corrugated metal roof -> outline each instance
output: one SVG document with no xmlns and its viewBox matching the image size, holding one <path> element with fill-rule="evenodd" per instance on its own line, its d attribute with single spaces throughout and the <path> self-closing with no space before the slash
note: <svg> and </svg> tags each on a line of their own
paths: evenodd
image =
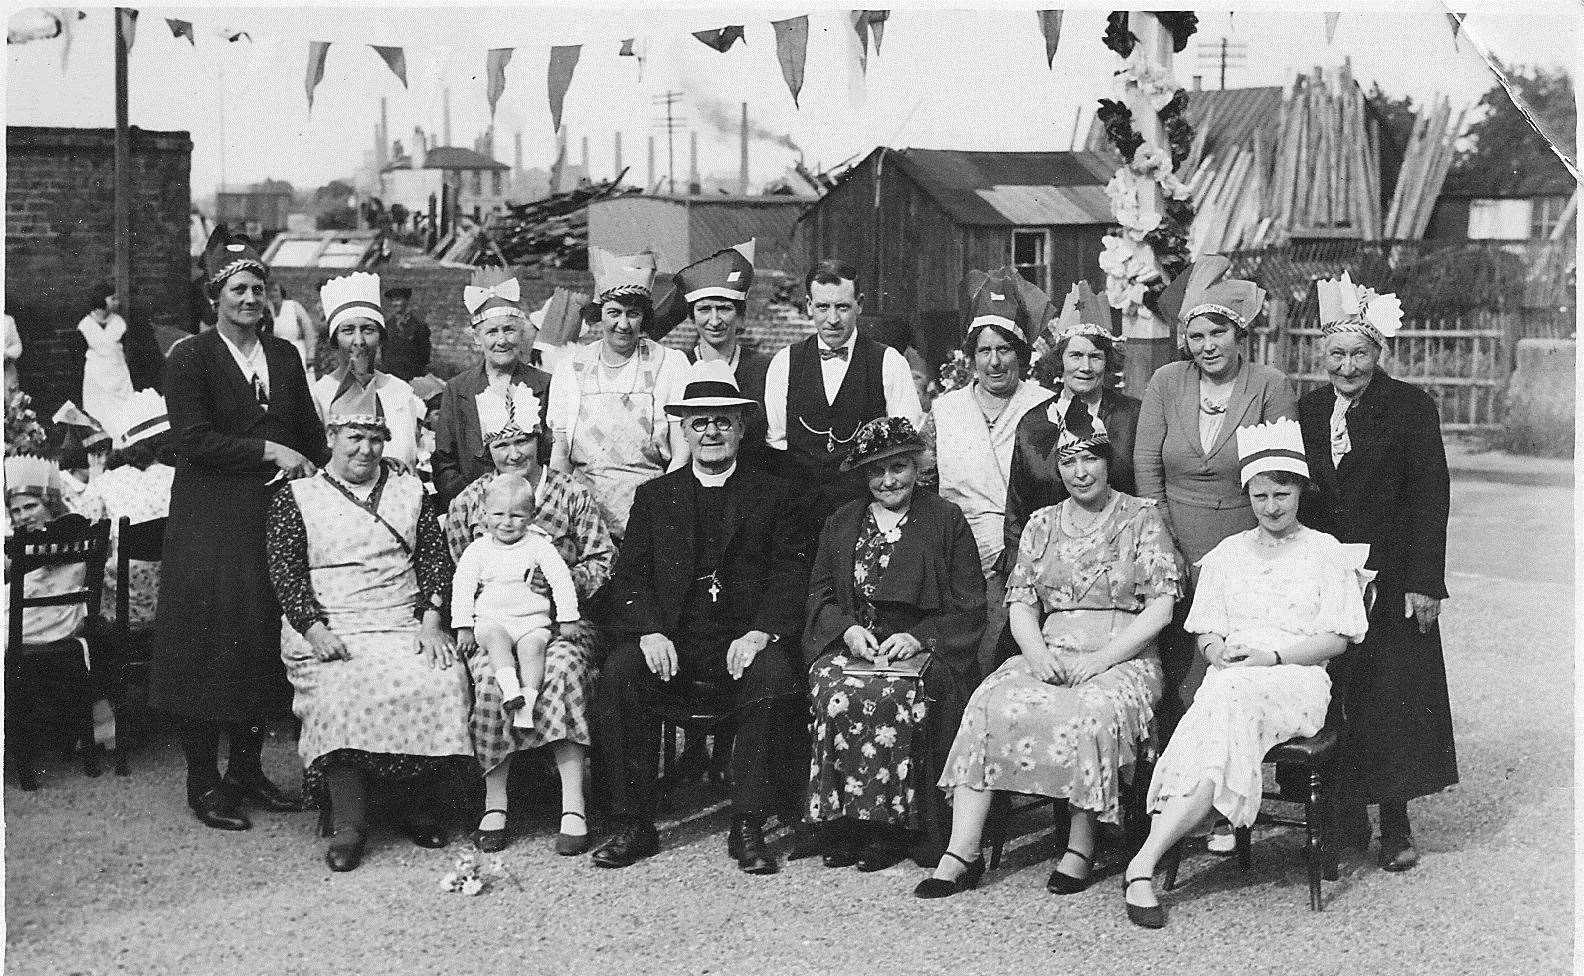
<svg viewBox="0 0 1584 976">
<path fill-rule="evenodd" d="M 801 262 L 792 253 L 793 231 L 798 218 L 809 200 L 792 197 L 697 197 L 630 194 L 593 201 L 589 209 L 590 243 L 616 253 L 633 253 L 647 248 L 655 252 L 660 272 L 673 272 L 712 253 L 752 239 L 757 239 L 755 262 L 758 267 L 801 272 Z"/>
<path fill-rule="evenodd" d="M 1273 141 L 1280 124 L 1280 110 L 1283 90 L 1281 86 L 1190 91 L 1186 120 L 1197 130 L 1208 127 L 1205 150 L 1208 155 L 1229 147 L 1240 147 L 1248 144 L 1256 132 L 1262 132 L 1267 139 Z M 1116 157 L 1098 119 L 1093 119 L 1085 143 L 1087 150 L 1105 153 L 1108 159 Z"/>
<path fill-rule="evenodd" d="M 1115 169 L 1102 156 L 1089 152 L 982 152 L 916 149 L 885 150 L 884 162 L 898 165 L 959 224 L 978 226 L 1028 226 L 1112 223 L 1113 219 L 1104 187 Z"/>
</svg>

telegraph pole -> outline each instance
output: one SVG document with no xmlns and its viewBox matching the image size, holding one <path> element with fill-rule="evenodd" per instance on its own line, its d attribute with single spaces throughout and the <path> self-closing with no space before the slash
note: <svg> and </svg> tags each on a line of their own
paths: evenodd
<svg viewBox="0 0 1584 976">
<path fill-rule="evenodd" d="M 653 97 L 652 102 L 657 108 L 663 106 L 665 113 L 664 120 L 656 119 L 653 126 L 665 129 L 667 146 L 667 172 L 668 194 L 676 194 L 674 170 L 674 135 L 683 125 L 685 120 L 678 116 L 675 108 L 684 94 L 679 91 L 668 90 L 664 93 Z"/>
<path fill-rule="evenodd" d="M 1247 56 L 1247 44 L 1243 42 L 1232 42 L 1224 36 L 1219 41 L 1209 42 L 1199 42 L 1197 50 L 1200 68 L 1209 68 L 1218 72 L 1220 89 L 1225 90 L 1228 67 L 1237 68 L 1243 67 Z"/>
</svg>

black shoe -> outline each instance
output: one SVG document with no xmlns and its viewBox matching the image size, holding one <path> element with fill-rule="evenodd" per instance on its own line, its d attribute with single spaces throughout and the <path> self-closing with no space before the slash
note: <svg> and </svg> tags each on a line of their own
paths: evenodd
<svg viewBox="0 0 1584 976">
<path fill-rule="evenodd" d="M 431 816 L 425 814 L 410 815 L 400 823 L 400 829 L 417 847 L 428 849 L 437 849 L 445 847 L 450 840 L 444 826 Z"/>
<path fill-rule="evenodd" d="M 1126 901 L 1127 891 L 1131 885 L 1142 882 L 1153 885 L 1153 876 L 1142 876 L 1124 880 L 1124 896 L 1127 918 L 1135 925 L 1149 929 L 1160 929 L 1166 925 L 1166 917 L 1164 908 L 1158 904 L 1154 906 L 1139 906 Z"/>
<path fill-rule="evenodd" d="M 1083 878 L 1076 877 L 1062 873 L 1059 865 L 1048 878 L 1047 891 L 1056 894 L 1067 895 L 1080 893 L 1086 889 L 1089 883 L 1088 870 Z M 1091 871 L 1093 864 L 1093 853 L 1087 855 L 1073 848 L 1068 848 L 1063 855 L 1072 854 L 1079 857 Z"/>
<path fill-rule="evenodd" d="M 301 798 L 295 794 L 288 793 L 268 780 L 262 773 L 234 777 L 229 771 L 222 780 L 222 784 L 233 796 L 238 804 L 269 812 L 299 812 L 302 808 Z"/>
<path fill-rule="evenodd" d="M 235 799 L 229 790 L 223 786 L 215 786 L 195 797 L 189 798 L 189 805 L 197 817 L 204 825 L 216 829 L 236 831 L 250 830 L 251 823 L 237 807 Z"/>
<path fill-rule="evenodd" d="M 626 824 L 592 852 L 591 859 L 596 866 L 604 868 L 625 868 L 644 858 L 656 855 L 659 849 L 657 832 L 652 823 L 635 821 Z"/>
<path fill-rule="evenodd" d="M 791 822 L 792 842 L 787 854 L 787 861 L 805 859 L 822 853 L 824 844 L 820 825 L 801 822 Z"/>
<path fill-rule="evenodd" d="M 933 899 L 946 897 L 977 888 L 985 872 L 986 864 L 982 854 L 970 863 L 951 851 L 945 851 L 942 856 L 951 858 L 964 865 L 965 871 L 953 880 L 926 878 L 915 887 L 914 896 L 923 899 Z"/>
<path fill-rule="evenodd" d="M 1380 842 L 1380 849 L 1378 853 L 1378 863 L 1381 868 L 1389 872 L 1401 872 L 1409 870 L 1417 865 L 1419 856 L 1413 844 L 1411 836 L 1407 834 L 1393 835 L 1382 834 Z"/>
<path fill-rule="evenodd" d="M 754 875 L 767 875 L 779 872 L 779 863 L 769 850 L 764 837 L 763 821 L 755 816 L 735 819 L 731 829 L 739 839 L 736 854 L 739 869 L 746 873 Z"/>
<path fill-rule="evenodd" d="M 482 852 L 489 853 L 496 853 L 507 848 L 510 843 L 510 837 L 506 825 L 507 811 L 500 809 L 488 809 L 484 813 L 479 822 L 493 814 L 501 814 L 503 827 L 493 830 L 486 830 L 481 827 L 474 831 L 473 840 L 475 847 Z"/>
<path fill-rule="evenodd" d="M 333 834 L 324 854 L 324 860 L 332 872 L 346 872 L 354 870 L 360 865 L 364 854 L 366 839 L 366 830 L 358 827 L 343 827 Z"/>
<path fill-rule="evenodd" d="M 586 830 L 587 819 L 583 814 L 575 811 L 566 811 L 561 814 L 562 819 L 568 816 L 573 816 L 583 821 L 585 825 L 585 833 L 581 835 L 574 835 L 559 831 L 554 843 L 554 850 L 557 855 L 570 856 L 582 854 L 589 849 L 590 840 Z"/>
<path fill-rule="evenodd" d="M 896 831 L 888 826 L 883 826 L 875 829 L 869 841 L 862 849 L 856 867 L 858 871 L 868 873 L 884 870 L 897 864 L 907 857 L 907 846 L 900 841 Z"/>
<path fill-rule="evenodd" d="M 824 831 L 826 842 L 822 863 L 828 868 L 844 868 L 857 864 L 861 857 L 863 846 L 863 839 L 853 822 L 842 818 L 827 825 Z"/>
</svg>

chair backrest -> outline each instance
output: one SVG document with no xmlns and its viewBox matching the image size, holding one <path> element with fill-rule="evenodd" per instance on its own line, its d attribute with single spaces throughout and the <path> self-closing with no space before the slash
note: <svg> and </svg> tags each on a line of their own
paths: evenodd
<svg viewBox="0 0 1584 976">
<path fill-rule="evenodd" d="M 134 523 L 127 516 L 121 516 L 117 525 L 116 568 L 116 626 L 124 633 L 129 627 L 130 561 L 156 562 L 161 561 L 166 522 L 165 517 Z"/>
<path fill-rule="evenodd" d="M 1343 651 L 1327 662 L 1327 670 L 1332 684 L 1331 697 L 1326 724 L 1339 726 L 1346 722 L 1346 707 L 1347 689 L 1351 679 L 1355 644 L 1349 643 Z M 1367 620 L 1372 614 L 1377 595 L 1377 582 L 1373 578 L 1366 583 L 1362 594 Z"/>
<path fill-rule="evenodd" d="M 5 541 L 10 587 L 8 649 L 21 647 L 24 611 L 31 607 L 86 605 L 90 619 L 99 614 L 105 566 L 109 551 L 110 523 L 107 518 L 91 524 L 77 516 L 66 516 L 41 530 L 20 532 Z M 85 566 L 83 588 L 60 594 L 26 596 L 25 576 L 36 569 L 75 564 Z"/>
</svg>

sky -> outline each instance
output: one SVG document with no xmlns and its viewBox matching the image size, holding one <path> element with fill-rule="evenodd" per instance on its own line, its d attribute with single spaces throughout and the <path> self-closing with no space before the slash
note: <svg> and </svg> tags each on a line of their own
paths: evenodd
<svg viewBox="0 0 1584 976">
<path fill-rule="evenodd" d="M 628 9 L 558 6 L 143 7 L 130 63 L 130 117 L 136 127 L 191 132 L 193 197 L 206 197 L 222 182 L 241 185 L 271 177 L 308 189 L 350 174 L 372 148 L 382 98 L 387 106 L 390 136 L 410 145 L 415 125 L 440 138 L 445 90 L 450 90 L 452 144 L 468 146 L 490 121 L 483 74 L 487 49 L 512 46 L 506 90 L 495 112 L 497 158 L 512 163 L 512 134 L 522 132 L 525 166 L 547 167 L 556 154 L 545 84 L 549 45 L 581 43 L 584 48 L 563 110 L 569 161 L 580 162 L 585 136 L 595 178 L 613 176 L 614 133 L 621 131 L 629 180 L 645 180 L 647 137 L 655 134 L 661 176 L 667 154 L 653 99 L 667 91 L 683 92 L 678 115 L 699 137 L 703 173 L 733 175 L 738 166 L 738 104 L 746 100 L 758 137 L 749 151 L 754 182 L 778 177 L 798 155 L 827 168 L 877 146 L 1001 150 L 1065 149 L 1087 128 L 1096 98 L 1107 96 L 1118 59 L 1100 43 L 1107 8 L 1068 4 L 1059 49 L 1049 69 L 1032 5 L 949 9 L 914 4 L 894 7 L 880 46 L 861 73 L 845 11 L 752 3 L 729 10 L 647 4 Z M 1473 105 L 1496 79 L 1468 38 L 1454 42 L 1441 2 L 1333 3 L 1343 14 L 1329 44 L 1319 3 L 1305 8 L 1253 2 L 1199 8 L 1200 30 L 1175 67 L 1184 88 L 1197 73 L 1214 88 L 1217 70 L 1196 57 L 1197 45 L 1226 39 L 1245 45 L 1246 59 L 1228 73 L 1228 87 L 1283 84 L 1300 71 L 1350 61 L 1359 81 L 1423 102 L 1444 93 L 1456 108 Z M 90 8 L 74 29 L 68 56 L 60 39 L 8 46 L 4 82 L 9 125 L 113 126 L 112 15 L 109 8 Z M 1467 0 L 1465 30 L 1504 61 L 1574 68 L 1584 35 L 1584 7 L 1570 0 Z M 777 65 L 771 20 L 810 13 L 810 42 L 801 105 L 795 107 Z M 310 112 L 304 90 L 308 42 L 331 41 L 326 70 Z M 743 23 L 746 41 L 722 56 L 690 36 L 691 31 Z M 410 87 L 404 88 L 368 44 L 404 46 Z M 172 36 L 163 17 L 189 19 L 197 25 L 197 46 Z M 626 37 L 636 37 L 647 53 L 642 65 L 616 54 Z M 686 133 L 675 145 L 677 179 L 686 178 Z M 247 29 L 252 39 L 228 44 L 219 32 Z"/>
</svg>

